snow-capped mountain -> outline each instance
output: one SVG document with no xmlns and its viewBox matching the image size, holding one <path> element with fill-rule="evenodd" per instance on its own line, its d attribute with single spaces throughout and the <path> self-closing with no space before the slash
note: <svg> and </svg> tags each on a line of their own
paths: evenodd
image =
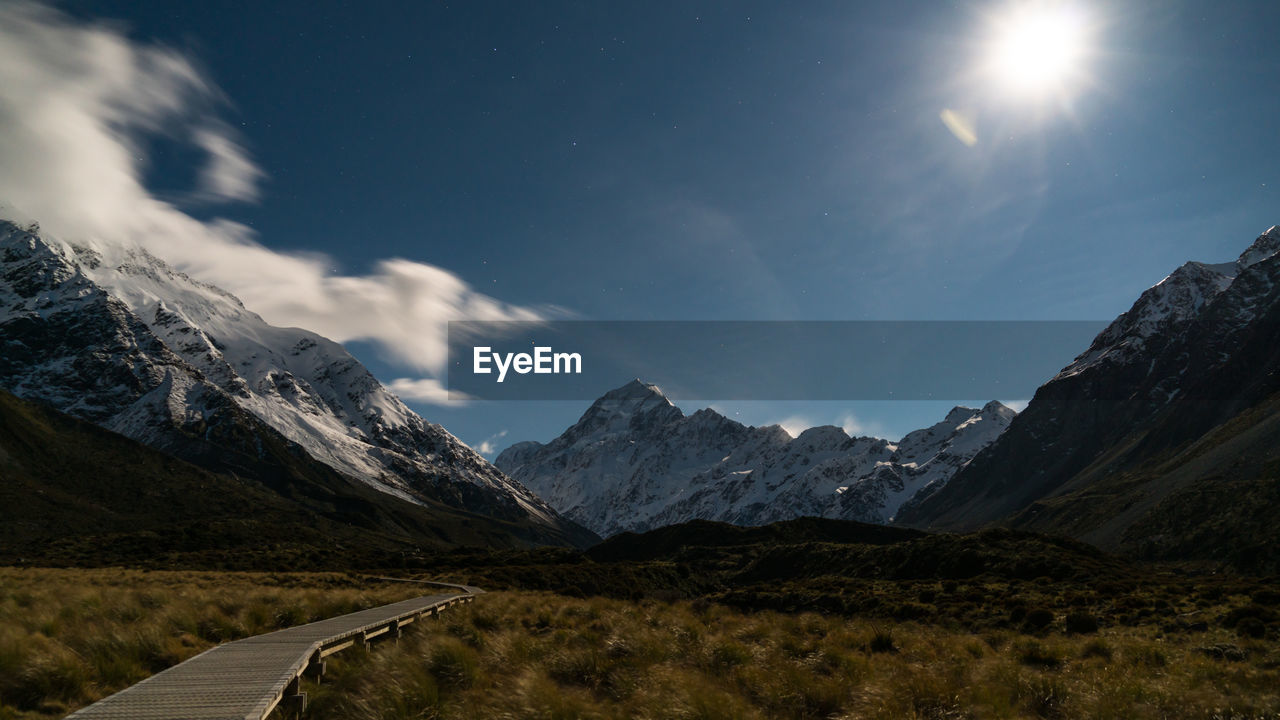
<svg viewBox="0 0 1280 720">
<path fill-rule="evenodd" d="M 552 527 L 567 525 L 550 507 L 439 426 L 421 420 L 338 344 L 304 329 L 271 327 L 229 293 L 182 274 L 142 249 L 74 245 L 4 220 L 0 223 L 0 386 L 154 446 L 174 451 L 176 427 L 191 438 L 223 410 L 247 414 L 320 462 L 375 489 L 418 503 L 435 501 L 505 519 Z"/>
<path fill-rule="evenodd" d="M 1233 262 L 1217 264 L 1187 262 L 1143 294 L 1093 341 L 1088 349 L 1043 386 L 997 442 L 937 493 L 921 496 L 899 511 L 899 520 L 914 525 L 963 530 L 1010 519 L 1022 527 L 1062 532 L 1110 546 L 1137 541 L 1130 528 L 1162 501 L 1191 486 L 1166 480 L 1180 467 L 1158 465 L 1195 448 L 1210 433 L 1235 422 L 1233 434 L 1262 421 L 1255 410 L 1280 390 L 1280 227 L 1271 227 Z M 1221 466 L 1205 465 L 1196 477 L 1239 480 Z"/>
<path fill-rule="evenodd" d="M 564 515 L 604 536 L 699 519 L 754 525 L 801 516 L 817 516 L 884 523 L 891 519 L 900 505 L 923 487 L 941 485 L 1006 428 L 1015 412 L 995 401 L 980 409 L 956 408 L 935 426 L 910 433 L 897 443 L 871 437 L 851 437 L 837 426 L 814 427 L 793 438 L 779 426 L 747 427 L 706 408 L 687 416 L 654 386 L 636 380 L 599 398 L 575 425 L 547 445 L 528 441 L 509 447 L 494 460 L 498 467 L 537 493 Z"/>
</svg>

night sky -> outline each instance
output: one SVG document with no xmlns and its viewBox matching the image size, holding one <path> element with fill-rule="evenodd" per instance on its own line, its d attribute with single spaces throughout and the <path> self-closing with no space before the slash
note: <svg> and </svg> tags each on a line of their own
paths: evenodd
<svg viewBox="0 0 1280 720">
<path fill-rule="evenodd" d="M 336 273 L 366 273 L 379 259 L 404 258 L 445 268 L 480 292 L 509 303 L 593 319 L 1109 319 L 1128 308 L 1138 294 L 1187 260 L 1229 261 L 1280 217 L 1276 191 L 1280 184 L 1280 2 L 1067 2 L 1077 42 L 1063 68 L 1019 86 L 992 65 L 993 52 L 1026 2 L 611 3 L 309 2 L 73 2 L 59 7 L 86 22 L 112 21 L 135 42 L 165 45 L 190 58 L 226 100 L 218 110 L 266 177 L 252 203 L 185 208 L 195 217 L 225 217 L 247 224 L 271 250 L 328 256 Z M 486 403 L 446 408 L 412 400 L 414 408 L 475 446 L 554 437 L 585 409 L 581 403 Z M 836 424 L 892 437 L 939 419 L 951 403 L 715 403 L 745 423 Z M 192 184 L 192 150 L 161 136 L 148 142 L 147 187 L 162 198 Z M 414 374 L 374 342 L 346 342 L 384 381 Z"/>
</svg>

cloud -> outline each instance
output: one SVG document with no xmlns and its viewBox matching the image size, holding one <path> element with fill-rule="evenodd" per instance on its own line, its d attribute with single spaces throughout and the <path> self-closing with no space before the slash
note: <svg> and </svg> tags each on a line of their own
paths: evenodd
<svg viewBox="0 0 1280 720">
<path fill-rule="evenodd" d="M 397 378 L 387 385 L 389 390 L 403 399 L 413 400 L 435 405 L 450 406 L 456 406 L 465 405 L 470 397 L 456 390 L 451 392 L 438 380 L 434 378 Z"/>
<path fill-rule="evenodd" d="M 209 158 L 198 179 L 198 193 L 211 198 L 249 201 L 258 200 L 258 184 L 266 174 L 250 160 L 245 149 L 233 140 L 225 130 L 206 127 L 198 129 L 193 134 L 193 142 L 207 152 Z"/>
<path fill-rule="evenodd" d="M 507 435 L 508 431 L 504 429 L 496 434 L 491 436 L 480 443 L 476 449 L 482 456 L 491 457 L 497 452 L 497 447 L 496 442 Z"/>
<path fill-rule="evenodd" d="M 363 340 L 375 343 L 389 358 L 425 376 L 392 383 L 409 397 L 427 402 L 448 401 L 439 384 L 446 364 L 446 320 L 536 320 L 553 311 L 512 306 L 478 292 L 447 270 L 402 258 L 377 262 L 372 273 L 359 276 L 335 275 L 324 256 L 280 253 L 261 245 L 251 228 L 225 219 L 201 220 L 151 193 L 143 182 L 146 139 L 155 135 L 191 144 L 207 155 L 192 194 L 199 200 L 257 200 L 263 174 L 220 115 L 229 105 L 219 90 L 188 58 L 171 48 L 134 42 L 118 26 L 81 22 L 42 4 L 18 0 L 0 3 L 0 202 L 39 222 L 44 229 L 65 240 L 92 245 L 141 246 L 197 278 L 218 285 L 240 297 L 247 306 L 275 325 L 305 327 L 340 342 Z"/>
<path fill-rule="evenodd" d="M 810 419 L 799 416 L 791 416 L 772 424 L 780 425 L 792 438 L 798 437 L 805 430 L 814 426 L 814 422 Z"/>
<path fill-rule="evenodd" d="M 840 418 L 839 424 L 846 433 L 853 437 L 859 436 L 869 432 L 868 427 L 851 413 L 847 413 Z"/>
<path fill-rule="evenodd" d="M 838 420 L 836 424 L 843 428 L 846 433 L 853 437 L 872 437 L 891 440 L 888 430 L 881 423 L 864 421 L 851 413 L 845 413 Z"/>
<path fill-rule="evenodd" d="M 774 424 L 779 425 L 793 437 L 797 437 L 806 430 L 816 426 L 829 424 L 841 427 L 850 437 L 864 437 L 868 436 L 888 439 L 884 428 L 877 423 L 868 423 L 861 420 L 851 413 L 846 412 L 830 423 L 825 423 L 810 417 L 797 415 L 788 417 Z"/>
</svg>

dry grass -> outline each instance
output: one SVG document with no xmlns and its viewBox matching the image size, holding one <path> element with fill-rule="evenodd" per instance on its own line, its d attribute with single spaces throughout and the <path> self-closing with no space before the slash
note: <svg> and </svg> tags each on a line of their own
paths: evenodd
<svg viewBox="0 0 1280 720">
<path fill-rule="evenodd" d="M 1280 718 L 1280 655 L 1275 644 L 1244 640 L 1225 630 L 1186 636 L 1165 636 L 1153 627 L 1107 629 L 1098 634 L 1024 633 L 1005 629 L 978 635 L 909 622 L 886 627 L 884 623 L 811 614 L 745 613 L 706 603 L 577 599 L 542 593 L 494 592 L 409 634 L 398 646 L 343 657 L 320 687 L 312 687 L 312 717 L 360 720 L 416 718 L 1127 718 Z M 1216 643 L 1231 645 L 1245 654 L 1244 661 L 1215 658 L 1198 648 Z"/>
<path fill-rule="evenodd" d="M 1213 719 L 1280 718 L 1280 644 L 1271 631 L 1257 639 L 1220 622 L 1197 632 L 1172 632 L 1155 616 L 1139 625 L 1108 622 L 1097 632 L 1078 622 L 1075 634 L 1066 634 L 1068 609 L 1049 610 L 1049 626 L 1038 630 L 1024 616 L 1036 616 L 1034 603 L 1009 626 L 963 630 L 953 622 L 738 610 L 711 602 L 572 598 L 546 592 L 494 592 L 414 627 L 399 643 L 334 656 L 323 684 L 303 686 L 313 699 L 309 717 L 353 720 L 428 718 L 1170 718 Z M 344 575 L 0 569 L 0 718 L 55 718 L 217 643 L 393 601 L 419 593 L 422 588 L 401 584 L 370 585 L 360 577 Z M 1251 599 L 1227 595 L 1178 601 L 1212 618 Z M 913 585 L 903 588 L 921 603 L 941 601 L 926 594 Z M 996 594 L 985 602 L 1003 607 L 1008 600 Z"/>
<path fill-rule="evenodd" d="M 420 595 L 422 588 L 399 583 L 369 584 L 343 574 L 315 574 L 22 569 L 0 568 L 0 719 L 58 717 L 190 657 L 218 643 Z"/>
</svg>

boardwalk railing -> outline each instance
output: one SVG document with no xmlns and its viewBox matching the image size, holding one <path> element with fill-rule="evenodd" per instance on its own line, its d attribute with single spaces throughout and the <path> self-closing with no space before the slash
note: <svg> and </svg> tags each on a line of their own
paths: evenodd
<svg viewBox="0 0 1280 720">
<path fill-rule="evenodd" d="M 376 639 L 399 637 L 405 626 L 456 604 L 472 602 L 481 589 L 467 586 L 428 583 L 453 588 L 452 592 L 420 597 L 223 644 L 195 656 L 68 716 L 69 720 L 261 720 L 279 705 L 299 714 L 306 706 L 306 696 L 300 687 L 304 674 L 317 678 L 324 673 L 325 657 L 357 645 L 367 645 Z"/>
</svg>

